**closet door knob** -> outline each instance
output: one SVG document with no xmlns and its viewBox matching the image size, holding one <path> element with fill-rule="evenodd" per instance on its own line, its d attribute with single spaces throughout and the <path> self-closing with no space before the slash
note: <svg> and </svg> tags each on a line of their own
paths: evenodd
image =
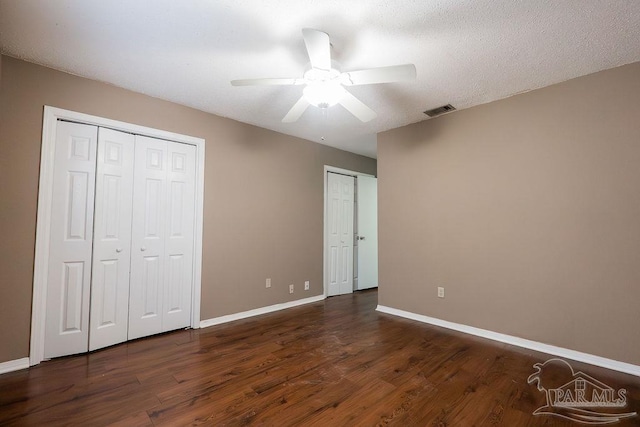
<svg viewBox="0 0 640 427">
<path fill-rule="evenodd" d="M 118 253 L 122 252 L 122 248 L 116 248 L 116 252 Z"/>
<path fill-rule="evenodd" d="M 146 246 L 145 248 L 144 246 L 140 248 L 141 251 L 145 251 L 146 250 Z"/>
</svg>

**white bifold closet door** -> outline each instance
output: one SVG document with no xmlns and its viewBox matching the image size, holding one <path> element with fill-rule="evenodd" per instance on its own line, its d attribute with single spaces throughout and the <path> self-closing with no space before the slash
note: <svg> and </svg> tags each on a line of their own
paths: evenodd
<svg viewBox="0 0 640 427">
<path fill-rule="evenodd" d="M 136 136 L 135 151 L 136 165 L 135 169 L 129 318 L 129 340 L 190 325 L 192 276 L 195 196 L 195 146 Z"/>
<path fill-rule="evenodd" d="M 87 351 L 89 332 L 89 307 L 93 232 L 93 219 L 97 138 L 98 129 L 94 126 L 83 125 L 59 121 L 57 128 L 51 212 L 51 226 L 47 284 L 45 339 L 44 354 L 47 358 L 83 352 Z"/>
<path fill-rule="evenodd" d="M 126 341 L 128 334 L 129 287 L 133 177 L 134 173 L 134 135 L 103 128 L 98 130 L 98 147 L 96 177 L 94 225 L 94 241 L 91 290 L 89 351 Z"/>
<path fill-rule="evenodd" d="M 196 162 L 196 146 L 150 138 L 82 124 L 58 122 L 55 156 L 47 294 L 44 356 L 48 358 L 84 352 L 97 349 L 132 339 L 189 326 L 191 322 Z"/>
</svg>

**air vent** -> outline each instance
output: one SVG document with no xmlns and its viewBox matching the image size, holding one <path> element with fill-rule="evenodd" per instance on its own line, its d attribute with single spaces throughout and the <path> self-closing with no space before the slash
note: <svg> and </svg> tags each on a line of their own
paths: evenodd
<svg viewBox="0 0 640 427">
<path fill-rule="evenodd" d="M 435 117 L 448 112 L 454 111 L 457 109 L 450 104 L 448 104 L 446 105 L 429 110 L 424 111 L 424 114 L 428 115 L 430 117 Z"/>
</svg>

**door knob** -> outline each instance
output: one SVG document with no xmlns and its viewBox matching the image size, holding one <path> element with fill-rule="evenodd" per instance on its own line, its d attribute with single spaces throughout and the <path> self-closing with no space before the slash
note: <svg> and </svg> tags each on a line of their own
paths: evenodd
<svg viewBox="0 0 640 427">
<path fill-rule="evenodd" d="M 141 251 L 145 251 L 146 250 L 146 246 L 145 248 L 144 246 L 140 248 Z"/>
<path fill-rule="evenodd" d="M 122 248 L 116 248 L 116 252 L 118 253 L 122 252 Z"/>
<path fill-rule="evenodd" d="M 358 236 L 357 239 L 360 240 L 365 240 L 365 236 Z"/>
</svg>

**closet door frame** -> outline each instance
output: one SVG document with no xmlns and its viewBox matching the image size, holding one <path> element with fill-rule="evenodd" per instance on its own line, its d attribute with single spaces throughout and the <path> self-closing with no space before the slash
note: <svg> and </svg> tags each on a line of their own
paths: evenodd
<svg viewBox="0 0 640 427">
<path fill-rule="evenodd" d="M 191 328 L 200 328 L 201 269 L 202 261 L 202 246 L 204 179 L 205 139 L 169 132 L 49 106 L 44 106 L 37 216 L 35 254 L 32 305 L 32 314 L 29 363 L 31 367 L 44 360 L 47 279 L 51 225 L 51 208 L 53 200 L 53 175 L 55 163 L 55 155 L 56 134 L 58 119 L 102 127 L 175 142 L 189 144 L 196 147 L 196 176 L 194 230 L 194 251 L 191 320 Z"/>
</svg>

